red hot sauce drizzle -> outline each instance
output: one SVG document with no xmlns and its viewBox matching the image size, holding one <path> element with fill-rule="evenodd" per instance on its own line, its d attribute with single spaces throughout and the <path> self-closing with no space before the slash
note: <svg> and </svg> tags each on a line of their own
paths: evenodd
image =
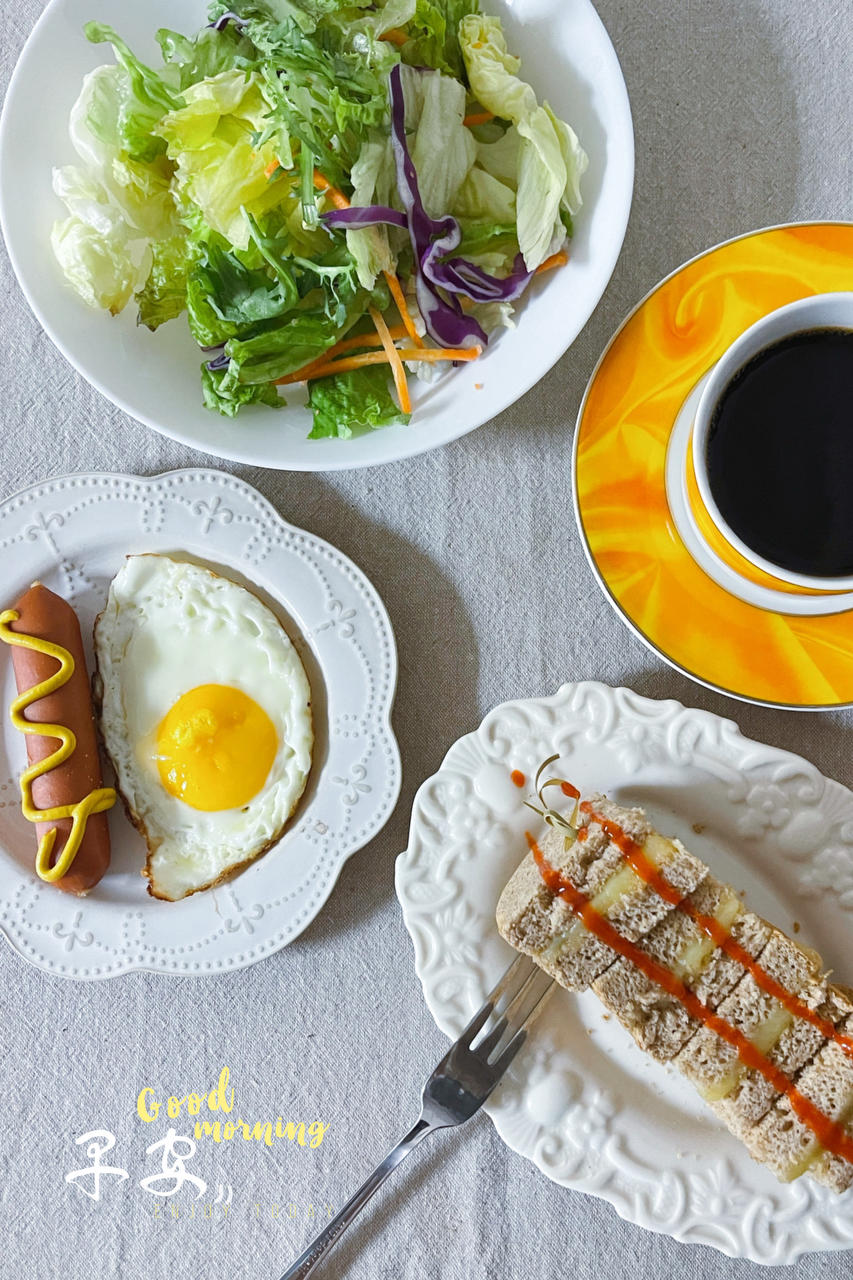
<svg viewBox="0 0 853 1280">
<path fill-rule="evenodd" d="M 526 780 L 524 773 L 517 769 L 512 771 L 510 777 L 514 785 L 520 789 L 525 786 Z"/>
<path fill-rule="evenodd" d="M 673 887 L 647 857 L 640 844 L 633 840 L 620 826 L 596 812 L 590 802 L 584 802 L 579 808 L 601 827 L 617 847 L 636 874 L 666 901 L 690 917 L 715 945 L 743 966 L 752 976 L 758 986 L 783 1006 L 792 1016 L 808 1022 L 819 1030 L 824 1037 L 837 1043 L 849 1056 L 853 1056 L 853 1037 L 838 1032 L 833 1024 L 811 1009 L 795 995 L 789 992 L 765 970 L 719 921 L 700 912 Z"/>
<path fill-rule="evenodd" d="M 623 936 L 566 877 L 550 865 L 531 834 L 526 832 L 527 841 L 545 885 L 555 896 L 560 897 L 581 920 L 589 932 L 632 963 L 652 981 L 681 1002 L 690 1014 L 735 1048 L 742 1062 L 765 1077 L 777 1092 L 787 1096 L 796 1115 L 813 1133 L 824 1150 L 853 1163 L 853 1141 L 842 1125 L 833 1121 L 796 1089 L 792 1081 L 742 1033 L 708 1007 L 673 973 Z M 626 842 L 635 843 L 615 824 L 607 824 L 620 833 Z M 664 880 L 669 895 L 675 892 Z M 608 835 L 617 842 L 609 829 Z"/>
</svg>

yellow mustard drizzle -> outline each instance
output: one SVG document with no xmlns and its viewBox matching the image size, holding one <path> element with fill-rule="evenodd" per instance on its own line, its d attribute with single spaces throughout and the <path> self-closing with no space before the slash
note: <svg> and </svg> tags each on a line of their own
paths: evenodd
<svg viewBox="0 0 853 1280">
<path fill-rule="evenodd" d="M 52 642 L 11 630 L 10 624 L 19 620 L 20 614 L 13 609 L 0 613 L 0 640 L 10 645 L 30 649 L 55 659 L 60 664 L 53 676 L 16 697 L 11 706 L 11 717 L 14 727 L 24 734 L 45 736 L 56 739 L 60 744 L 55 752 L 41 761 L 30 765 L 22 774 L 20 782 L 23 814 L 30 823 L 48 823 L 71 818 L 72 827 L 62 853 L 54 866 L 49 865 L 57 833 L 56 827 L 45 833 L 40 842 L 36 859 L 36 872 L 42 880 L 53 883 L 61 879 L 68 873 L 79 851 L 90 815 L 108 811 L 116 802 L 116 791 L 110 787 L 94 790 L 81 801 L 73 804 L 40 810 L 34 806 L 31 787 L 37 778 L 45 775 L 68 760 L 76 748 L 76 736 L 66 726 L 31 722 L 24 717 L 24 711 L 35 703 L 61 688 L 71 679 L 75 669 L 74 659 L 66 649 Z"/>
</svg>

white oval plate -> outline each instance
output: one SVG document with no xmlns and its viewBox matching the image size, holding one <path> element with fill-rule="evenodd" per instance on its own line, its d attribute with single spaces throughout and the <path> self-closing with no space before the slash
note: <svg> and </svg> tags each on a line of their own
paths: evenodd
<svg viewBox="0 0 853 1280">
<path fill-rule="evenodd" d="M 133 304 L 116 320 L 88 309 L 63 281 L 49 246 L 50 226 L 65 213 L 51 190 L 51 167 L 76 160 L 67 135 L 69 114 L 86 72 L 112 58 L 109 47 L 88 44 L 81 29 L 91 18 L 112 23 L 142 58 L 160 59 L 153 35 L 161 25 L 193 33 L 206 21 L 206 0 L 148 0 L 145 4 L 114 0 L 51 0 L 31 35 L 9 86 L 0 127 L 0 219 L 12 263 L 33 312 L 59 349 L 86 379 L 117 406 L 164 435 L 217 456 L 277 469 L 330 471 L 384 463 L 412 456 L 462 436 L 500 413 L 538 382 L 571 345 L 601 298 L 621 249 L 631 204 L 634 158 L 633 132 L 626 86 L 609 37 L 589 0 L 488 0 L 487 5 L 505 20 L 510 47 L 522 56 L 524 74 L 560 115 L 572 122 L 591 159 L 583 181 L 584 207 L 578 218 L 569 266 L 536 283 L 516 330 L 503 332 L 484 358 L 452 372 L 435 384 L 416 387 L 415 416 L 409 426 L 392 427 L 349 440 L 307 441 L 310 422 L 304 391 L 288 392 L 288 409 L 255 408 L 233 422 L 202 408 L 199 370 L 202 358 L 183 319 L 167 324 L 156 335 L 136 326 Z"/>
<path fill-rule="evenodd" d="M 498 935 L 494 915 L 499 894 L 526 851 L 523 833 L 540 821 L 523 805 L 527 794 L 512 783 L 510 773 L 518 768 L 530 780 L 543 760 L 559 752 L 554 768 L 585 791 L 602 790 L 622 804 L 642 804 L 663 832 L 677 835 L 722 878 L 746 893 L 752 908 L 815 945 L 842 981 L 849 980 L 853 918 L 853 794 L 799 757 L 743 738 L 735 724 L 706 712 L 590 682 L 565 686 L 552 698 L 507 703 L 490 713 L 477 731 L 460 739 L 415 799 L 409 848 L 397 861 L 396 886 L 428 1006 L 441 1030 L 456 1037 L 515 953 Z M 853 1246 L 853 1191 L 839 1197 L 805 1179 L 783 1186 L 722 1127 L 684 1079 L 649 1059 L 590 993 L 577 997 L 557 988 L 501 1087 L 487 1107 L 501 1137 L 557 1183 L 607 1199 L 622 1217 L 650 1229 L 760 1263 L 790 1264 L 808 1250 L 838 1250 Z"/>
<path fill-rule="evenodd" d="M 148 551 L 184 554 L 255 590 L 278 615 L 296 645 L 311 681 L 315 724 L 314 764 L 304 799 L 280 843 L 227 884 L 173 904 L 150 898 L 140 873 L 145 860 L 144 844 L 118 805 L 111 813 L 112 865 L 90 896 L 80 899 L 59 892 L 34 876 L 34 834 L 20 813 L 17 778 L 26 756 L 23 741 L 3 711 L 0 735 L 0 929 L 25 958 L 53 972 L 80 979 L 100 978 L 136 969 L 184 975 L 207 974 L 246 966 L 283 947 L 307 927 L 328 897 L 345 861 L 381 830 L 395 807 L 401 780 L 399 752 L 389 723 L 397 672 L 395 641 L 387 613 L 375 589 L 350 560 L 325 542 L 286 523 L 259 493 L 240 480 L 214 470 L 183 470 L 148 479 L 108 474 L 68 476 L 29 489 L 0 504 L 0 552 L 5 570 L 3 607 L 8 607 L 36 577 L 70 601 L 78 611 L 91 662 L 91 633 L 110 581 L 128 554 Z M 0 654 L 0 709 L 8 708 L 15 688 L 9 653 Z"/>
</svg>

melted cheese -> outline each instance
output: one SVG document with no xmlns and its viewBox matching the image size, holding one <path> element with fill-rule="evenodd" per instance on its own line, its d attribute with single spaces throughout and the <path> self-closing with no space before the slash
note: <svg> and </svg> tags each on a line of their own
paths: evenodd
<svg viewBox="0 0 853 1280">
<path fill-rule="evenodd" d="M 640 895 L 647 887 L 645 883 L 629 865 L 623 865 L 608 878 L 600 890 L 590 901 L 596 912 L 605 917 L 609 917 L 613 909 L 626 898 Z M 539 954 L 547 962 L 554 962 L 560 955 L 577 951 L 589 935 L 582 920 L 574 918 L 565 929 L 555 936 Z M 656 868 L 660 868 L 673 860 L 677 851 L 674 843 L 652 832 L 643 846 L 644 853 Z"/>
<path fill-rule="evenodd" d="M 769 1015 L 750 1037 L 750 1041 L 759 1052 L 765 1056 L 776 1046 L 783 1033 L 793 1024 L 793 1017 L 782 1005 L 774 1002 L 774 1007 Z M 730 1095 L 748 1069 L 744 1063 L 738 1061 L 726 1075 L 710 1085 L 700 1087 L 699 1091 L 706 1101 L 719 1101 Z"/>
<path fill-rule="evenodd" d="M 704 970 L 717 947 L 713 939 L 705 934 L 701 935 L 686 945 L 677 958 L 673 966 L 673 972 L 687 982 L 697 979 Z M 742 911 L 742 904 L 736 896 L 731 894 L 723 897 L 712 916 L 721 925 L 729 931 Z"/>
</svg>

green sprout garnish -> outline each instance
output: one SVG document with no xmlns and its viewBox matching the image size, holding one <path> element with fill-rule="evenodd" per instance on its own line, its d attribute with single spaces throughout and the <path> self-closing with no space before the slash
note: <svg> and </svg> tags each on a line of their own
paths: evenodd
<svg viewBox="0 0 853 1280">
<path fill-rule="evenodd" d="M 559 753 L 555 753 L 540 765 L 535 777 L 534 786 L 541 808 L 526 801 L 525 805 L 542 818 L 547 825 L 565 832 L 565 844 L 567 849 L 577 838 L 577 820 L 578 802 L 575 798 L 570 819 L 564 814 L 550 806 L 544 796 L 545 790 L 550 787 L 563 787 L 567 780 L 552 775 L 544 781 L 540 781 L 545 770 L 559 758 Z"/>
</svg>

